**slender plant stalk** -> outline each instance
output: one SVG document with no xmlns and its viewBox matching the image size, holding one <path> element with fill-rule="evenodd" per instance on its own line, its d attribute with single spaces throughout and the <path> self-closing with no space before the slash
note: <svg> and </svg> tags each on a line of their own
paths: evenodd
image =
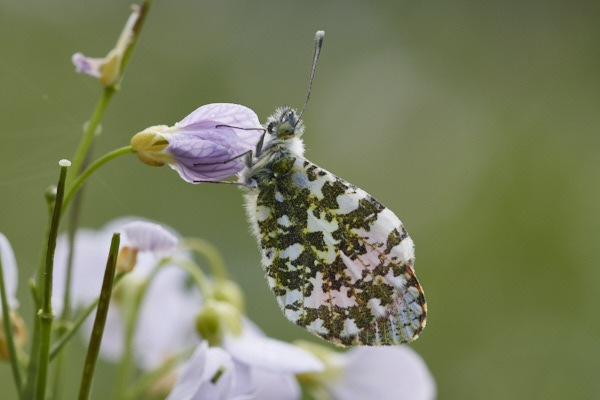
<svg viewBox="0 0 600 400">
<path fill-rule="evenodd" d="M 87 400 L 90 393 L 95 366 L 98 356 L 105 324 L 110 303 L 115 273 L 120 241 L 120 233 L 114 233 L 112 239 L 101 291 L 98 304 L 98 308 L 95 319 L 91 335 L 85 362 L 83 370 L 78 400 Z"/>
<path fill-rule="evenodd" d="M 56 338 L 59 339 L 64 335 L 67 330 L 67 325 L 71 318 L 71 288 L 75 235 L 79 220 L 83 198 L 83 189 L 76 192 L 73 198 L 73 204 L 69 211 L 69 216 L 66 233 L 68 242 L 68 253 L 67 268 L 65 272 L 65 286 L 63 296 L 63 305 L 62 312 L 59 318 L 59 323 L 56 330 Z M 67 352 L 63 351 L 53 365 L 53 380 L 50 398 L 56 399 L 60 399 L 66 370 L 65 366 L 66 362 Z M 87 168 L 89 164 L 89 159 L 92 152 L 91 146 L 81 168 Z M 65 202 L 63 198 L 63 213 L 66 209 Z M 70 193 L 67 187 L 66 194 Z M 52 361 L 52 356 L 49 360 Z"/>
<path fill-rule="evenodd" d="M 227 272 L 225 267 L 225 263 L 220 253 L 214 245 L 204 240 L 196 238 L 187 238 L 183 240 L 182 245 L 189 248 L 206 259 L 213 276 L 217 279 L 227 279 Z M 193 275 L 191 271 L 189 272 Z"/>
<path fill-rule="evenodd" d="M 63 209 L 66 209 L 73 197 L 77 192 L 81 186 L 93 172 L 94 172 L 100 167 L 115 158 L 122 155 L 127 154 L 133 153 L 135 151 L 130 146 L 126 146 L 110 152 L 104 155 L 95 161 L 87 168 L 69 185 L 63 204 Z"/>
<path fill-rule="evenodd" d="M 208 298 L 212 297 L 213 290 L 206 277 L 206 276 L 196 263 L 187 259 L 183 258 L 172 258 L 172 262 L 185 270 L 190 276 L 202 294 L 204 298 Z"/>
<path fill-rule="evenodd" d="M 8 306 L 8 302 L 1 259 L 0 257 L 0 292 L 2 307 L 2 316 L 6 340 L 15 384 L 19 398 L 22 399 L 23 391 L 23 385 L 19 363 L 19 360 L 15 343 L 14 338 L 13 326 L 12 326 L 10 310 Z"/>
<path fill-rule="evenodd" d="M 58 233 L 58 229 L 61 217 L 65 183 L 68 167 L 71 163 L 61 161 L 60 177 L 57 187 L 57 191 L 53 216 L 48 241 L 44 274 L 44 282 L 42 296 L 42 306 L 39 312 L 40 328 L 40 340 L 39 357 L 38 374 L 36 396 L 37 400 L 45 400 L 45 395 L 47 376 L 52 325 L 54 317 L 51 304 L 52 286 L 54 255 Z"/>
<path fill-rule="evenodd" d="M 40 321 L 36 312 L 41 308 L 41 293 L 43 285 L 47 239 L 50 235 L 56 197 L 56 187 L 51 187 L 46 190 L 45 196 L 47 209 L 47 215 L 46 226 L 43 237 L 45 242 L 40 247 L 41 251 L 35 276 L 35 280 L 30 279 L 30 287 L 32 296 L 34 303 L 34 309 L 33 326 L 30 351 L 29 356 L 29 364 L 27 368 L 27 377 L 23 394 L 23 399 L 32 399 L 34 396 L 35 387 L 37 380 L 40 340 Z"/>
<path fill-rule="evenodd" d="M 86 156 L 95 136 L 96 131 L 98 127 L 112 96 L 116 90 L 113 86 L 105 87 L 100 98 L 97 103 L 76 151 L 73 157 L 71 172 L 67 180 L 67 185 L 70 185 L 80 170 Z"/>
</svg>

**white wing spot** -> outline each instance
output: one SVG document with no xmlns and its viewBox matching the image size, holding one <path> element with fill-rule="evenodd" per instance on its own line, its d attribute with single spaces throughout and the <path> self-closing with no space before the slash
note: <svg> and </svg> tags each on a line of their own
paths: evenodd
<svg viewBox="0 0 600 400">
<path fill-rule="evenodd" d="M 263 221 L 267 219 L 270 213 L 270 212 L 269 208 L 261 205 L 257 205 L 256 210 L 256 218 L 258 222 Z"/>
<path fill-rule="evenodd" d="M 285 227 L 290 227 L 291 225 L 291 223 L 288 216 L 286 215 L 284 215 L 278 219 L 277 222 L 279 224 Z"/>
<path fill-rule="evenodd" d="M 386 312 L 386 307 L 381 305 L 380 303 L 381 303 L 380 299 L 374 298 L 373 298 L 368 301 L 368 306 L 375 317 L 378 318 L 384 316 Z"/>
<path fill-rule="evenodd" d="M 359 193 L 345 193 L 337 196 L 337 202 L 339 206 L 338 210 L 340 214 L 347 214 L 358 209 L 359 205 L 359 200 L 365 197 Z"/>
<path fill-rule="evenodd" d="M 290 261 L 293 261 L 297 259 L 302 252 L 303 251 L 303 247 L 300 243 L 295 243 L 279 253 L 280 258 L 284 259 L 288 257 Z"/>
<path fill-rule="evenodd" d="M 327 333 L 327 329 L 323 326 L 323 320 L 319 318 L 317 318 L 310 324 L 306 326 L 306 329 L 321 334 L 325 334 Z"/>
<path fill-rule="evenodd" d="M 360 331 L 355 322 L 354 319 L 348 318 L 344 321 L 344 327 L 341 333 L 341 336 L 348 337 L 357 336 Z"/>
<path fill-rule="evenodd" d="M 414 243 L 410 237 L 406 237 L 397 245 L 392 248 L 389 255 L 391 259 L 395 262 L 407 263 L 410 264 L 410 261 L 414 259 Z"/>
</svg>

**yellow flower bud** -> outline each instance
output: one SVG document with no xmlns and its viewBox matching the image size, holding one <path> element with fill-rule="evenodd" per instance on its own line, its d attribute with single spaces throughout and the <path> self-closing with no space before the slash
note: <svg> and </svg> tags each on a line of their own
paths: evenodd
<svg viewBox="0 0 600 400">
<path fill-rule="evenodd" d="M 173 157 L 171 154 L 163 151 L 169 144 L 168 140 L 162 134 L 169 134 L 172 129 L 165 125 L 159 125 L 150 127 L 141 132 L 137 133 L 131 140 L 131 145 L 134 151 L 136 151 L 139 159 L 146 164 L 152 166 L 161 166 L 172 161 Z"/>
</svg>

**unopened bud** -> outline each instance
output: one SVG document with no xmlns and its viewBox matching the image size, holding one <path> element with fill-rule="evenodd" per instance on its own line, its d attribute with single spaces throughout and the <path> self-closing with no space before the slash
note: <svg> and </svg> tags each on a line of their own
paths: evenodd
<svg viewBox="0 0 600 400">
<path fill-rule="evenodd" d="M 14 311 L 10 311 L 10 318 L 13 330 L 13 336 L 16 348 L 19 350 L 23 348 L 26 342 L 27 334 L 26 327 L 21 317 Z M 3 316 L 0 316 L 0 359 L 8 360 L 10 359 L 10 355 L 8 350 L 8 346 L 5 329 L 4 328 Z"/>
<path fill-rule="evenodd" d="M 117 273 L 127 273 L 132 271 L 136 264 L 137 260 L 137 255 L 138 251 L 137 249 L 125 246 L 120 251 L 117 259 L 116 268 Z"/>
</svg>

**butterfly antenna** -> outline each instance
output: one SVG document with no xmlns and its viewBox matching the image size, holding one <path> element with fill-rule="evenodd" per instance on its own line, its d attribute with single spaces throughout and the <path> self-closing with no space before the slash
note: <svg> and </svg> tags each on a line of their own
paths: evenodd
<svg viewBox="0 0 600 400">
<path fill-rule="evenodd" d="M 315 43 L 313 56 L 312 67 L 309 82 L 307 94 L 305 102 L 301 112 L 298 116 L 298 120 L 299 122 L 305 110 L 310 96 L 312 84 L 316 68 L 316 66 L 320 53 L 323 41 L 324 35 L 324 31 L 320 30 L 316 32 L 314 42 Z"/>
</svg>

